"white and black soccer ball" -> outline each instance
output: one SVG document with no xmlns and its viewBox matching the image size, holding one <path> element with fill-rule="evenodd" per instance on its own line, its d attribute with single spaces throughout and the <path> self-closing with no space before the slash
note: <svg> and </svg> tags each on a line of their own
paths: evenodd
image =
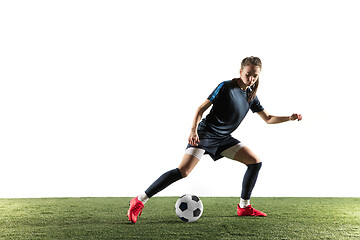
<svg viewBox="0 0 360 240">
<path fill-rule="evenodd" d="M 185 194 L 178 199 L 175 205 L 175 210 L 177 215 L 182 221 L 187 222 L 193 222 L 198 220 L 201 216 L 203 212 L 203 204 L 199 197 L 189 194 Z"/>
</svg>

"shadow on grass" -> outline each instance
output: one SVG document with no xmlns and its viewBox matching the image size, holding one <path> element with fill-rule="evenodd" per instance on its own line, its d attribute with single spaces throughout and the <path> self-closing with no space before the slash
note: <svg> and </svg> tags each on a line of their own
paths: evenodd
<svg viewBox="0 0 360 240">
<path fill-rule="evenodd" d="M 145 225 L 164 224 L 182 224 L 186 223 L 179 219 L 161 219 L 151 218 L 147 217 L 147 218 L 138 220 L 137 224 Z M 188 224 L 193 224 L 200 223 L 204 221 L 214 222 L 215 221 L 223 219 L 223 220 L 228 219 L 232 219 L 236 218 L 243 219 L 250 219 L 250 217 L 240 217 L 236 215 L 215 215 L 211 216 L 201 216 L 199 223 L 198 221 Z M 118 224 L 122 225 L 136 225 L 133 223 L 131 223 L 127 218 L 125 219 Z"/>
</svg>

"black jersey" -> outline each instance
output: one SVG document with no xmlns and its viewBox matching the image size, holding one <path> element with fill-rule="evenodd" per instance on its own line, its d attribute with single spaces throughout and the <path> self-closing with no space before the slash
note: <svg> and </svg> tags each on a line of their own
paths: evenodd
<svg viewBox="0 0 360 240">
<path fill-rule="evenodd" d="M 238 127 L 245 117 L 250 108 L 254 112 L 259 112 L 264 110 L 257 96 L 249 103 L 247 100 L 247 91 L 242 90 L 237 84 L 236 80 L 231 80 L 229 81 L 225 81 L 219 84 L 211 94 L 209 95 L 208 100 L 212 102 L 213 104 L 209 114 L 200 122 L 200 129 L 207 131 L 208 130 L 218 135 L 230 135 Z"/>
</svg>

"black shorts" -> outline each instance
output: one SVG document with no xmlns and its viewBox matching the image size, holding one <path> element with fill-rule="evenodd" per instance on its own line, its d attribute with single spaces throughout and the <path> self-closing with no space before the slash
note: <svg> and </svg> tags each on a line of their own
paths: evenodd
<svg viewBox="0 0 360 240">
<path fill-rule="evenodd" d="M 214 161 L 215 161 L 222 158 L 223 157 L 220 153 L 229 148 L 235 145 L 240 143 L 240 141 L 234 138 L 230 135 L 222 136 L 216 134 L 209 131 L 204 130 L 200 125 L 197 132 L 198 132 L 200 143 L 198 143 L 198 146 L 193 146 L 189 144 L 187 145 L 186 149 L 190 147 L 205 149 L 205 154 L 209 154 Z"/>
</svg>

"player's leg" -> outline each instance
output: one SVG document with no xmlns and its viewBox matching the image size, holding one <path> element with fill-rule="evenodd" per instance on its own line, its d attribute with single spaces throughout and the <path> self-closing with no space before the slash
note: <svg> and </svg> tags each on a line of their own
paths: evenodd
<svg viewBox="0 0 360 240">
<path fill-rule="evenodd" d="M 242 184 L 242 189 L 240 202 L 238 206 L 238 214 L 241 215 L 262 216 L 266 216 L 266 214 L 252 208 L 250 204 L 250 200 L 251 194 L 257 180 L 259 171 L 260 171 L 262 164 L 261 159 L 252 152 L 250 148 L 247 147 L 240 143 L 227 149 L 221 153 L 221 155 L 242 163 L 248 166 L 244 176 Z"/>
<path fill-rule="evenodd" d="M 221 155 L 228 158 L 242 163 L 246 165 L 260 163 L 261 161 L 257 155 L 251 151 L 251 149 L 246 146 L 242 143 L 239 143 L 221 152 Z"/>
<path fill-rule="evenodd" d="M 192 155 L 188 154 L 184 154 L 183 158 L 178 168 L 176 168 L 167 172 L 162 175 L 152 184 L 149 187 L 145 192 L 145 193 L 149 199 L 150 198 L 170 185 L 175 182 L 185 177 L 187 177 L 197 164 L 200 160 L 198 158 Z"/>
<path fill-rule="evenodd" d="M 187 177 L 197 164 L 206 151 L 200 148 L 196 148 L 190 147 L 191 148 L 187 148 L 184 155 L 179 167 L 178 167 L 183 177 Z"/>
<path fill-rule="evenodd" d="M 234 160 L 241 162 L 248 166 L 244 176 L 242 186 L 241 199 L 240 203 L 240 207 L 244 208 L 250 205 L 250 199 L 252 191 L 256 183 L 260 169 L 261 169 L 262 163 L 260 159 L 251 151 L 251 149 L 246 146 L 243 146 L 242 148 L 237 151 L 234 157 Z"/>
<path fill-rule="evenodd" d="M 145 203 L 153 196 L 167 187 L 173 183 L 185 177 L 187 177 L 197 164 L 205 151 L 201 149 L 194 149 L 192 150 L 188 148 L 185 153 L 179 167 L 166 172 L 159 177 L 156 181 L 151 184 L 145 192 L 145 193 L 141 194 L 137 197 L 133 198 L 130 202 L 130 207 L 128 213 L 129 220 L 134 223 L 137 221 L 137 218 L 141 213 Z"/>
</svg>

